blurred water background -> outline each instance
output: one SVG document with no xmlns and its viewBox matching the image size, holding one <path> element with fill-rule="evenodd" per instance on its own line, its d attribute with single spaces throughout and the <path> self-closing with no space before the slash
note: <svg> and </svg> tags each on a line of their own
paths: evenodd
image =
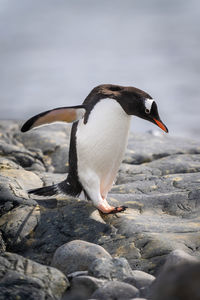
<svg viewBox="0 0 200 300">
<path fill-rule="evenodd" d="M 110 83 L 135 86 L 146 91 L 155 98 L 158 104 L 161 117 L 168 127 L 171 135 L 200 138 L 200 8 L 200 0 L 194 0 L 123 0 L 77 0 L 73 1 L 61 0 L 0 0 L 0 119 L 26 119 L 35 114 L 54 107 L 80 104 L 94 86 L 104 83 Z M 138 132 L 156 129 L 154 125 L 137 118 L 133 118 L 132 125 L 132 130 Z"/>
</svg>

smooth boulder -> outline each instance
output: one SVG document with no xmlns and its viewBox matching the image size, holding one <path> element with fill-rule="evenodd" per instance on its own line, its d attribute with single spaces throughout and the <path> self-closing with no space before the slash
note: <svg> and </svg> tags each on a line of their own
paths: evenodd
<svg viewBox="0 0 200 300">
<path fill-rule="evenodd" d="M 92 264 L 92 262 L 98 258 L 111 258 L 110 254 L 102 247 L 98 245 L 84 241 L 80 240 L 75 240 L 70 242 L 63 245 L 57 249 L 53 257 L 52 264 L 55 267 L 62 271 L 66 275 L 75 271 L 88 270 L 90 265 Z"/>
</svg>

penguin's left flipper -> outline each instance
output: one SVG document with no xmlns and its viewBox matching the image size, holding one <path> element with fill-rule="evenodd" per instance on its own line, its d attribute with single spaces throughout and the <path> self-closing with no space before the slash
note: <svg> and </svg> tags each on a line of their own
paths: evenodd
<svg viewBox="0 0 200 300">
<path fill-rule="evenodd" d="M 43 112 L 39 114 L 34 116 L 25 122 L 21 129 L 22 132 L 25 132 L 35 127 L 36 127 L 48 124 L 55 122 L 65 122 L 70 123 L 75 122 L 79 120 L 84 117 L 86 110 L 84 106 L 80 105 L 81 106 L 65 107 L 57 108 Z"/>
<path fill-rule="evenodd" d="M 114 207 L 113 210 L 109 211 L 111 212 L 107 212 L 105 213 L 104 211 L 104 214 L 114 214 L 122 212 L 123 212 L 129 207 L 124 206 L 120 206 L 118 207 Z"/>
</svg>

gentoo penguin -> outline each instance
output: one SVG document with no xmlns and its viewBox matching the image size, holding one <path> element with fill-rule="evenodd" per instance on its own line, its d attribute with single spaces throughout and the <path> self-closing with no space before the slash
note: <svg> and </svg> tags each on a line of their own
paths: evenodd
<svg viewBox="0 0 200 300">
<path fill-rule="evenodd" d="M 31 194 L 35 194 L 41 196 L 50 196 L 61 193 L 77 197 L 83 191 L 86 197 L 92 201 L 94 206 L 104 213 L 116 213 L 126 210 L 125 206 L 116 207 L 110 206 L 106 199 L 108 193 L 112 186 L 123 157 L 127 143 L 131 117 L 133 115 L 149 121 L 157 125 L 166 132 L 168 132 L 167 128 L 161 120 L 159 116 L 156 103 L 148 93 L 134 87 L 127 87 L 109 84 L 104 84 L 96 87 L 91 91 L 84 101 L 82 105 L 69 107 L 63 107 L 50 110 L 41 113 L 31 118 L 22 126 L 21 131 L 24 132 L 36 127 L 58 121 L 69 122 L 73 122 L 71 132 L 69 156 L 69 172 L 66 180 L 54 185 L 40 188 L 28 191 Z"/>
</svg>

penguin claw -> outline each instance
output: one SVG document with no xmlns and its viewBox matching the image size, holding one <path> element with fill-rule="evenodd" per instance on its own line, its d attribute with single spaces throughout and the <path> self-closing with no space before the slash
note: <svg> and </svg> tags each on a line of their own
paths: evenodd
<svg viewBox="0 0 200 300">
<path fill-rule="evenodd" d="M 111 211 L 106 214 L 113 214 L 123 212 L 129 207 L 123 206 L 118 206 L 120 207 L 116 207 Z"/>
</svg>

